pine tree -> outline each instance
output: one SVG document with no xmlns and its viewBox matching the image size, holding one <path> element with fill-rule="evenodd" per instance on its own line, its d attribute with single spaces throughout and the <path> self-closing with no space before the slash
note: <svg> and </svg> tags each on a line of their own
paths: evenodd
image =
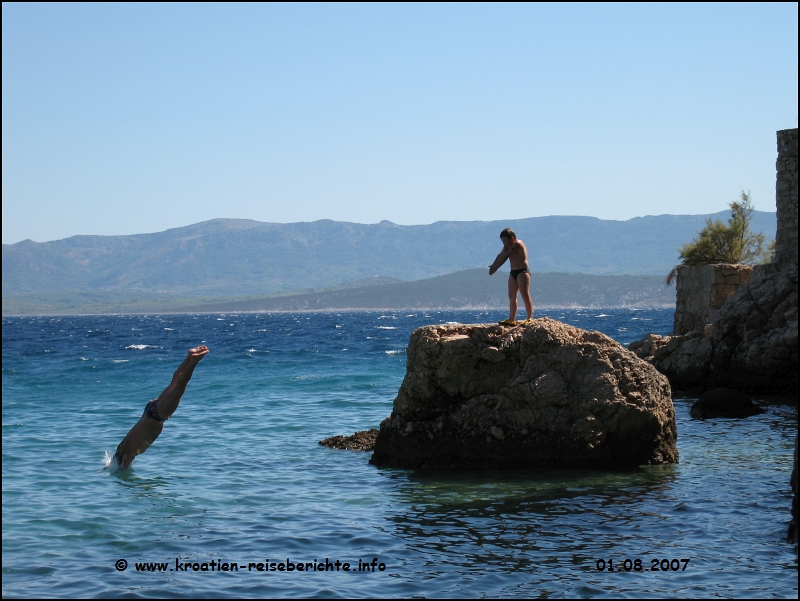
<svg viewBox="0 0 800 601">
<path fill-rule="evenodd" d="M 771 260 L 770 244 L 765 250 L 763 234 L 753 233 L 750 228 L 753 210 L 750 194 L 742 191 L 740 201 L 729 204 L 732 213 L 727 225 L 718 220 L 707 219 L 705 228 L 701 230 L 693 241 L 679 248 L 681 264 L 673 269 L 667 277 L 667 285 L 676 277 L 679 266 L 686 265 L 696 266 L 717 263 L 750 264 Z"/>
</svg>

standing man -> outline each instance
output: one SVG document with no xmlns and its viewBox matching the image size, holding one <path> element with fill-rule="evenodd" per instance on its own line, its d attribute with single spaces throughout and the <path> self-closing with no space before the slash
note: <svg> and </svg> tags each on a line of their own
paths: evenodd
<svg viewBox="0 0 800 601">
<path fill-rule="evenodd" d="M 500 237 L 504 247 L 488 270 L 491 277 L 509 258 L 511 269 L 508 282 L 508 293 L 510 305 L 509 319 L 499 322 L 502 325 L 517 326 L 516 318 L 517 306 L 517 293 L 520 292 L 527 312 L 527 319 L 525 323 L 532 323 L 533 307 L 530 291 L 531 275 L 529 270 L 527 250 L 523 242 L 517 239 L 515 233 L 508 227 L 501 232 Z"/>
</svg>

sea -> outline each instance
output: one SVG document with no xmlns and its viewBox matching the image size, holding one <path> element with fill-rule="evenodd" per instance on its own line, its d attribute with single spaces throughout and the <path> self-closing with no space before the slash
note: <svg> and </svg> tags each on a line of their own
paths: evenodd
<svg viewBox="0 0 800 601">
<path fill-rule="evenodd" d="M 407 310 L 370 312 L 110 315 L 2 318 L 2 596 L 35 598 L 270 597 L 581 597 L 712 597 L 797 598 L 798 590 L 797 545 L 786 541 L 791 499 L 789 483 L 798 407 L 784 399 L 759 398 L 767 412 L 749 419 L 691 419 L 692 395 L 675 395 L 680 463 L 623 470 L 520 470 L 432 471 L 377 468 L 369 464 L 370 453 L 329 449 L 318 444 L 321 439 L 376 427 L 388 416 L 405 372 L 405 349 L 412 330 L 427 324 L 496 322 L 506 316 L 502 310 L 436 311 Z M 202 344 L 211 350 L 198 366 L 178 409 L 156 442 L 125 471 L 106 469 L 117 444 L 139 418 L 147 401 L 159 395 L 190 348 Z M 541 309 L 536 313 L 606 334 L 625 345 L 649 332 L 670 333 L 674 312 L 665 308 Z"/>
</svg>

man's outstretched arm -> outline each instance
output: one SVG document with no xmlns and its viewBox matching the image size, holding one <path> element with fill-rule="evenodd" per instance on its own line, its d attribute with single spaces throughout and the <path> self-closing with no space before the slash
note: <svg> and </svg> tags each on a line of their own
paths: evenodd
<svg viewBox="0 0 800 601">
<path fill-rule="evenodd" d="M 510 249 L 504 248 L 497 256 L 494 262 L 489 268 L 489 274 L 492 275 L 503 265 L 510 255 Z"/>
</svg>

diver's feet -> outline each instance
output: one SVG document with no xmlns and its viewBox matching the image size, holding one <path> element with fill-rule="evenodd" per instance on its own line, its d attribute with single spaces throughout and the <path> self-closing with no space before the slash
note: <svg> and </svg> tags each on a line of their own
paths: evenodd
<svg viewBox="0 0 800 601">
<path fill-rule="evenodd" d="M 499 325 L 509 326 L 513 326 L 512 327 L 517 325 L 517 322 L 513 320 L 508 319 L 499 322 Z"/>
<path fill-rule="evenodd" d="M 206 346 L 202 345 L 195 348 L 189 349 L 188 353 L 188 357 L 195 363 L 199 362 L 203 357 L 209 353 L 209 350 Z"/>
</svg>

